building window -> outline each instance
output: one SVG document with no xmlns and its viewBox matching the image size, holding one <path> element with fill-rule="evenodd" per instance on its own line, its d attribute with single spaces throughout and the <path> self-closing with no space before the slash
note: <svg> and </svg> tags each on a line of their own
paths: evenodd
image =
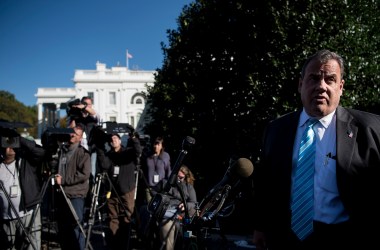
<svg viewBox="0 0 380 250">
<path fill-rule="evenodd" d="M 114 116 L 110 116 L 109 119 L 110 122 L 116 122 L 116 117 Z"/>
<path fill-rule="evenodd" d="M 116 92 L 109 92 L 109 104 L 112 105 L 116 105 Z"/>
<path fill-rule="evenodd" d="M 131 104 L 143 105 L 145 101 L 145 98 L 144 97 L 141 93 L 137 93 L 133 95 L 131 99 Z"/>
<path fill-rule="evenodd" d="M 136 99 L 135 103 L 138 104 L 143 104 L 143 102 L 141 98 L 136 98 Z"/>
</svg>

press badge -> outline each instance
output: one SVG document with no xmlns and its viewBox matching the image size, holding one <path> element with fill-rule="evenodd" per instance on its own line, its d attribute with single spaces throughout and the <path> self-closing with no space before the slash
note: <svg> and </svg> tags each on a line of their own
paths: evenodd
<svg viewBox="0 0 380 250">
<path fill-rule="evenodd" d="M 17 185 L 13 185 L 11 186 L 10 187 L 10 197 L 13 198 L 18 196 L 18 187 Z"/>
<path fill-rule="evenodd" d="M 157 175 L 154 175 L 154 183 L 158 183 L 159 181 L 159 175 L 155 174 Z"/>
<path fill-rule="evenodd" d="M 118 166 L 114 166 L 114 170 L 113 175 L 115 177 L 119 175 L 119 173 L 120 167 Z"/>
</svg>

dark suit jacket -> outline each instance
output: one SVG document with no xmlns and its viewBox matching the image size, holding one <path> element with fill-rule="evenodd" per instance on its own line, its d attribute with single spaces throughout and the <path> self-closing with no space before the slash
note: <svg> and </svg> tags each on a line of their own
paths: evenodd
<svg viewBox="0 0 380 250">
<path fill-rule="evenodd" d="M 376 245 L 380 246 L 380 241 L 375 237 L 380 237 L 380 157 L 380 116 L 356 110 L 338 107 L 336 113 L 336 140 L 337 150 L 336 175 L 338 188 L 342 201 L 349 214 L 354 230 L 357 230 L 357 236 L 362 241 L 367 242 L 375 240 Z M 301 110 L 283 116 L 271 122 L 268 126 L 263 139 L 262 158 L 254 173 L 255 187 L 255 198 L 254 225 L 257 230 L 264 231 L 275 240 L 284 240 L 290 231 L 290 215 L 291 175 L 293 147 Z"/>
</svg>

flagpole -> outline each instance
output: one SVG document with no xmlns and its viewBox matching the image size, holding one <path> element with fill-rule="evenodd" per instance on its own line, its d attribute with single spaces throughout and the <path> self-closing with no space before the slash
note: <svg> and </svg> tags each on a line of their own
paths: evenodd
<svg viewBox="0 0 380 250">
<path fill-rule="evenodd" d="M 129 56 L 128 50 L 127 48 L 126 53 L 126 66 L 129 71 L 129 57 L 128 54 Z"/>
</svg>

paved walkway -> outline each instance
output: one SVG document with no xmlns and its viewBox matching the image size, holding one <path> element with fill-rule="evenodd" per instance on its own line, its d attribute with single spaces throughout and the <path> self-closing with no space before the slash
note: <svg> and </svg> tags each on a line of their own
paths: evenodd
<svg viewBox="0 0 380 250">
<path fill-rule="evenodd" d="M 255 249 L 255 248 L 251 241 L 251 235 L 239 235 L 229 234 L 224 236 L 212 229 L 211 232 L 201 236 L 197 236 L 193 235 L 190 240 L 188 249 L 203 250 L 232 250 Z M 42 250 L 61 250 L 58 240 L 56 226 L 55 222 L 46 223 L 45 221 L 42 234 Z M 99 225 L 94 225 L 91 230 L 90 241 L 93 250 L 107 250 L 111 249 L 107 246 L 104 231 Z M 132 235 L 130 241 L 130 246 L 129 250 L 147 250 L 144 246 L 143 242 L 139 238 L 134 230 L 132 230 Z"/>
</svg>

